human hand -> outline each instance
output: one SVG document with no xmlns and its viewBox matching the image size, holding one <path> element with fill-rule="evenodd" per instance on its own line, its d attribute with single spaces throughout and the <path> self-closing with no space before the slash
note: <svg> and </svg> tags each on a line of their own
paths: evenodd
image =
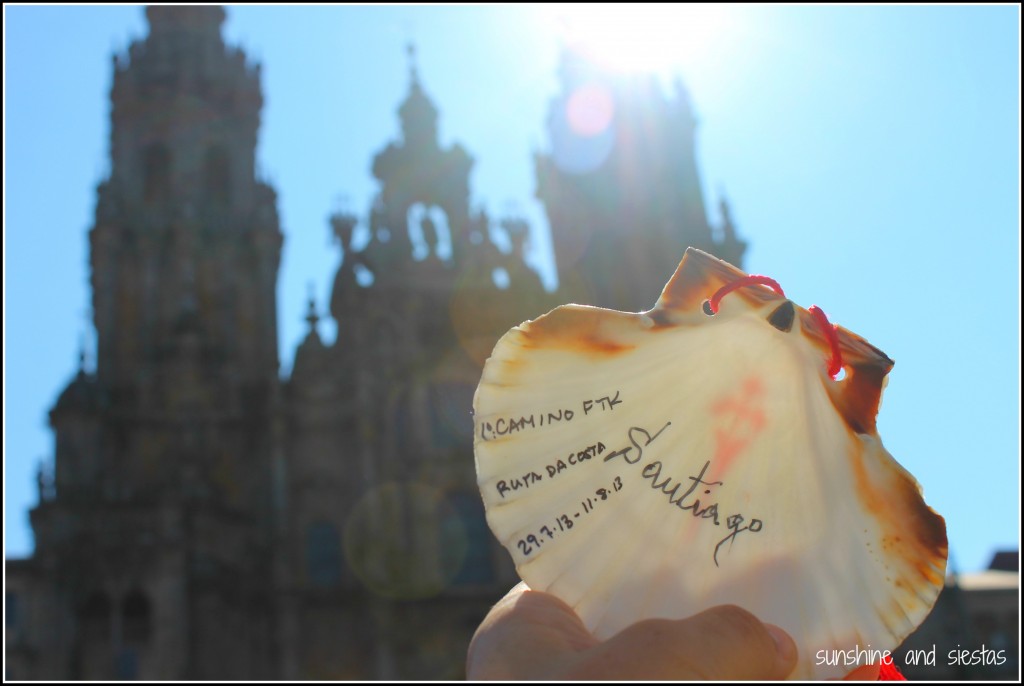
<svg viewBox="0 0 1024 686">
<path fill-rule="evenodd" d="M 467 663 L 468 679 L 573 679 L 665 679 L 690 680 L 783 679 L 796 665 L 797 649 L 791 638 L 777 627 L 763 624 L 750 613 L 735 606 L 720 606 L 680 621 L 655 619 L 638 622 L 605 641 L 596 640 L 569 606 L 553 595 L 531 590 L 521 582 L 492 609 L 478 629 L 470 645 Z"/>
<path fill-rule="evenodd" d="M 681 621 L 655 619 L 638 622 L 605 641 L 596 640 L 569 606 L 551 594 L 531 590 L 522 582 L 493 607 L 470 642 L 467 663 L 467 677 L 471 680 L 497 679 L 512 680 L 668 679 L 679 680 L 717 680 L 782 679 L 789 675 L 797 662 L 797 648 L 790 636 L 777 627 L 763 623 L 747 611 L 735 606 L 717 606 Z M 876 680 L 879 666 L 864 666 L 851 673 L 846 679 Z"/>
</svg>

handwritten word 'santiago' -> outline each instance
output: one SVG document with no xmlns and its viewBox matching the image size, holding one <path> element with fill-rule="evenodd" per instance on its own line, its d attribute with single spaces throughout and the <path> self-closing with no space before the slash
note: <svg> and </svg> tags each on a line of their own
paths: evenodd
<svg viewBox="0 0 1024 686">
<path fill-rule="evenodd" d="M 724 481 L 703 481 L 711 460 L 705 462 L 697 475 L 685 477 L 692 483 L 680 494 L 684 481 L 663 474 L 664 466 L 660 460 L 651 460 L 642 466 L 640 475 L 649 482 L 650 488 L 664 494 L 668 499 L 668 503 L 683 511 L 689 511 L 693 517 L 711 521 L 716 526 L 720 526 L 719 503 L 715 502 L 702 506 L 700 495 L 712 495 L 712 488 L 724 486 Z M 620 456 L 627 464 L 636 465 L 641 461 L 645 449 L 672 425 L 668 422 L 653 434 L 642 427 L 631 427 L 626 434 L 630 445 L 610 453 L 603 458 L 606 463 Z M 713 552 L 713 560 L 717 568 L 719 550 L 727 542 L 732 542 L 742 531 L 757 532 L 763 528 L 763 521 L 752 518 L 746 526 L 742 526 L 746 520 L 743 514 L 737 513 L 726 516 L 726 525 L 731 532 L 718 542 Z M 694 495 L 699 487 L 704 487 L 702 494 Z"/>
<path fill-rule="evenodd" d="M 576 410 L 568 407 L 559 409 L 553 412 L 542 412 L 516 416 L 500 417 L 492 421 L 479 421 L 478 426 L 478 432 L 481 440 L 488 441 L 518 432 L 569 422 L 581 414 L 587 416 L 598 412 L 614 410 L 616 406 L 624 402 L 620 398 L 620 393 L 617 389 L 613 394 L 594 399 L 583 399 Z"/>
</svg>

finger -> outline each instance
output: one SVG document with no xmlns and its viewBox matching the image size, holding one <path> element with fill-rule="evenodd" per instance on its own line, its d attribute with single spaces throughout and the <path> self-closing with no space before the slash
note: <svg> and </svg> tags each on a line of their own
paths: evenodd
<svg viewBox="0 0 1024 686">
<path fill-rule="evenodd" d="M 763 623 L 750 613 L 736 606 L 717 606 L 685 620 L 648 620 L 635 624 L 587 652 L 586 658 L 577 663 L 571 678 L 712 680 L 783 679 L 791 673 L 796 664 L 797 652 L 796 645 L 786 633 L 777 627 Z"/>
<path fill-rule="evenodd" d="M 471 679 L 517 679 L 542 678 L 564 670 L 566 662 L 572 660 L 576 654 L 597 644 L 597 640 L 589 633 L 573 610 L 560 599 L 550 594 L 530 590 L 525 584 L 519 584 L 495 605 L 481 624 L 471 641 L 467 657 L 467 677 Z"/>
</svg>

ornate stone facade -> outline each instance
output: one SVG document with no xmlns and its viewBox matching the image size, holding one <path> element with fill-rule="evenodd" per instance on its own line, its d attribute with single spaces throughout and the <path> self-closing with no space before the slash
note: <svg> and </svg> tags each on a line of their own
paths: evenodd
<svg viewBox="0 0 1024 686">
<path fill-rule="evenodd" d="M 32 672 L 38 677 L 104 679 L 126 674 L 170 678 L 258 678 L 274 669 L 274 598 L 271 478 L 281 426 L 275 291 L 282 241 L 273 189 L 255 178 L 255 145 L 262 102 L 259 68 L 248 64 L 243 52 L 225 47 L 219 34 L 225 11 L 217 7 L 148 8 L 150 35 L 113 62 L 111 176 L 100 184 L 94 225 L 90 232 L 91 281 L 97 342 L 96 372 L 80 371 L 49 413 L 56 438 L 54 484 L 30 515 L 36 538 L 35 579 L 52 591 L 44 624 L 57 628 Z"/>
<path fill-rule="evenodd" d="M 488 217 L 469 210 L 471 156 L 459 145 L 441 148 L 437 134 L 437 111 L 424 92 L 413 67 L 409 93 L 399 109 L 402 136 L 375 157 L 372 169 L 381 187 L 367 215 L 368 240 L 360 247 L 354 240 L 358 217 L 339 213 L 330 222 L 344 253 L 332 290 L 330 312 L 339 327 L 335 343 L 325 346 L 317 333 L 315 304 L 310 302 L 309 333 L 297 351 L 292 376 L 284 385 L 288 464 L 287 587 L 297 590 L 285 639 L 296 662 L 287 673 L 313 677 L 458 678 L 470 636 L 489 606 L 517 580 L 509 561 L 486 527 L 473 469 L 471 405 L 482 364 L 498 337 L 508 328 L 553 306 L 553 298 L 522 259 L 526 227 L 513 219 L 504 223 L 514 248 L 506 255 L 491 242 Z M 495 280 L 497 271 L 504 271 L 504 288 Z"/>
<path fill-rule="evenodd" d="M 9 601 L 16 604 L 25 630 L 9 631 L 7 675 L 16 678 L 272 679 L 435 678 L 461 676 L 468 639 L 491 604 L 518 580 L 508 557 L 487 530 L 473 472 L 471 403 L 482 365 L 500 334 L 567 300 L 634 310 L 649 308 L 688 244 L 710 250 L 738 264 L 744 247 L 728 221 L 714 231 L 706 218 L 693 148 L 693 117 L 683 90 L 667 99 L 647 81 L 613 82 L 567 53 L 563 63 L 563 93 L 551 103 L 552 155 L 537 157 L 538 192 L 552 225 L 561 289 L 548 293 L 524 259 L 530 227 L 514 217 L 497 222 L 470 208 L 471 155 L 459 145 L 443 148 L 437 138 L 438 113 L 411 66 L 409 94 L 399 108 L 400 136 L 372 161 L 380 189 L 365 218 L 340 213 L 330 220 L 343 254 L 328 307 L 339 332 L 331 344 L 319 338 L 317 305 L 309 302 L 309 333 L 297 349 L 290 378 L 279 379 L 275 291 L 282 244 L 274 190 L 255 174 L 255 152 L 262 100 L 259 68 L 221 40 L 222 8 L 149 7 L 150 34 L 113 61 L 111 175 L 101 183 L 90 242 L 97 357 L 95 372 L 81 368 L 49 414 L 56 438 L 54 474 L 40 477 L 40 504 L 30 513 L 37 546 L 32 559 L 7 563 Z M 565 150 L 595 142 L 607 153 L 582 168 Z M 573 116 L 602 116 L 611 109 L 601 130 L 580 129 Z M 500 249 L 490 236 L 504 232 L 511 250 Z"/>
</svg>

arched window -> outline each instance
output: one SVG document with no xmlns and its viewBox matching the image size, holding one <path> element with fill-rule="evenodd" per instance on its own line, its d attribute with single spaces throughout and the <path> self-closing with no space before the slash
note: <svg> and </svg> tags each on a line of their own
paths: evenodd
<svg viewBox="0 0 1024 686">
<path fill-rule="evenodd" d="M 491 533 L 486 522 L 483 506 L 480 495 L 458 492 L 450 495 L 449 500 L 455 515 L 460 519 L 466 538 L 466 552 L 461 566 L 452 582 L 454 586 L 485 584 L 493 581 L 494 572 L 491 554 Z"/>
<path fill-rule="evenodd" d="M 122 629 L 124 641 L 133 642 L 143 642 L 148 640 L 151 634 L 152 626 L 152 616 L 151 605 L 145 594 L 137 588 L 127 595 L 122 602 Z"/>
<path fill-rule="evenodd" d="M 231 179 L 230 159 L 225 147 L 216 144 L 207 150 L 204 168 L 204 180 L 206 197 L 213 203 L 219 205 L 227 205 L 230 199 Z"/>
<path fill-rule="evenodd" d="M 160 143 L 154 143 L 146 148 L 143 155 L 143 172 L 144 184 L 143 195 L 145 204 L 153 204 L 169 200 L 171 193 L 171 157 L 170 152 L 166 146 Z"/>
<path fill-rule="evenodd" d="M 434 205 L 427 205 L 421 202 L 417 202 L 410 205 L 406 213 L 407 231 L 414 249 L 413 258 L 418 261 L 424 259 L 427 255 L 432 254 L 443 260 L 451 258 L 451 237 L 447 214 L 441 207 Z"/>
<path fill-rule="evenodd" d="M 336 526 L 324 520 L 320 520 L 310 525 L 307 531 L 307 574 L 310 585 L 322 588 L 331 588 L 337 586 L 341 580 L 342 557 L 339 532 Z"/>
</svg>

